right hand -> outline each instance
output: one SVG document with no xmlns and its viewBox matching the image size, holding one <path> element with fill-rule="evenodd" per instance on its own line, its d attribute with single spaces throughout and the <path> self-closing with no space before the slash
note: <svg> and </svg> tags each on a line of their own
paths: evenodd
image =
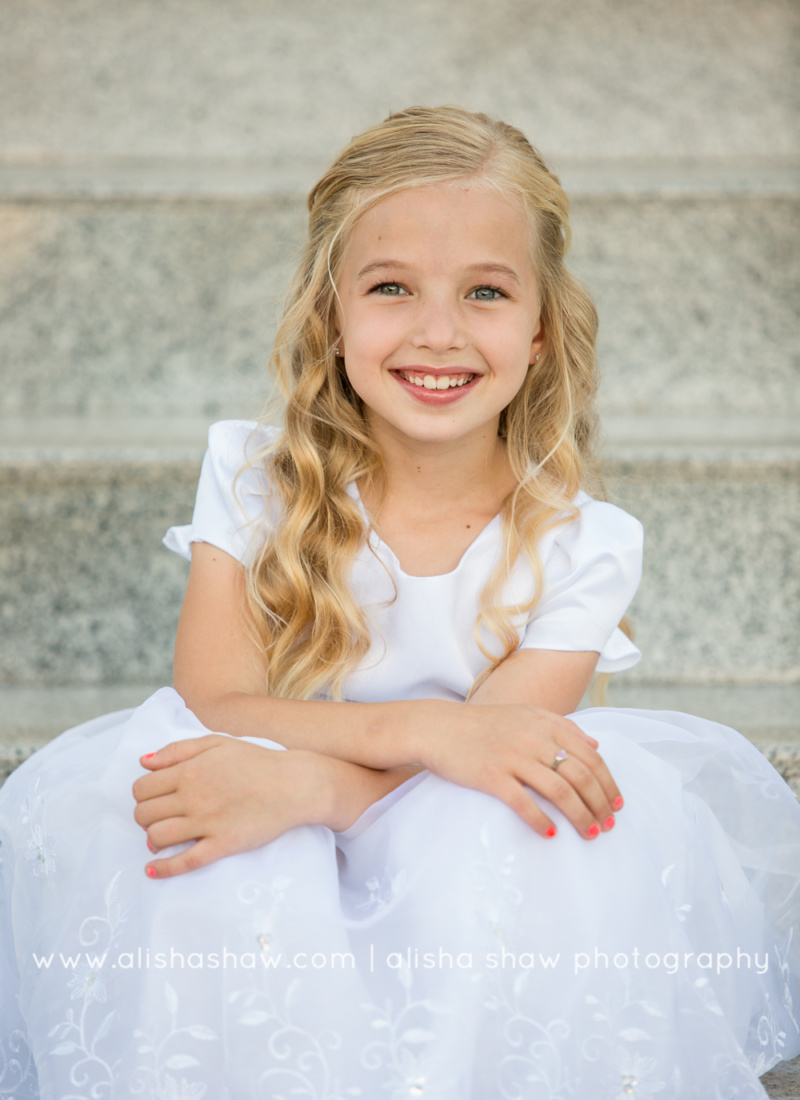
<svg viewBox="0 0 800 1100">
<path fill-rule="evenodd" d="M 598 750 L 598 744 L 569 719 L 530 704 L 461 705 L 457 720 L 438 723 L 424 740 L 422 763 L 431 771 L 456 784 L 483 791 L 501 800 L 542 837 L 554 836 L 555 825 L 525 788 L 529 788 L 552 802 L 584 838 L 591 839 L 614 826 L 614 813 L 623 805 L 620 793 Z M 556 771 L 552 766 L 560 748 L 568 754 Z"/>
<path fill-rule="evenodd" d="M 171 743 L 141 758 L 141 765 L 149 771 L 134 782 L 135 821 L 148 831 L 148 846 L 155 852 L 193 840 L 192 846 L 174 855 L 151 861 L 144 870 L 152 878 L 167 878 L 194 870 L 227 856 L 261 847 L 299 825 L 324 823 L 332 800 L 328 758 L 302 750 L 277 751 L 228 736 L 209 734 Z"/>
</svg>

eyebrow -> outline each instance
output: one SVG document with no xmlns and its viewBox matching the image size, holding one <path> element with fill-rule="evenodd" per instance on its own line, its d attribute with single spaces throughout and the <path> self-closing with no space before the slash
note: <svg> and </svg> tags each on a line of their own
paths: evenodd
<svg viewBox="0 0 800 1100">
<path fill-rule="evenodd" d="M 520 277 L 512 268 L 505 264 L 494 262 L 479 262 L 469 265 L 463 269 L 467 274 L 479 273 L 496 274 L 503 275 L 511 279 L 516 285 L 521 285 Z M 399 271 L 407 271 L 413 266 L 405 262 L 389 259 L 381 259 L 372 262 L 363 267 L 357 274 L 358 279 L 379 270 L 388 269 Z"/>
<path fill-rule="evenodd" d="M 514 269 L 505 264 L 493 262 L 487 262 L 485 263 L 477 263 L 469 266 L 464 270 L 469 273 L 489 273 L 505 275 L 518 285 L 522 284 L 519 276 Z"/>
<path fill-rule="evenodd" d="M 403 262 L 389 259 L 381 259 L 370 263 L 361 269 L 357 274 L 357 278 L 361 278 L 377 270 L 389 268 L 396 270 L 406 270 L 411 266 Z"/>
</svg>

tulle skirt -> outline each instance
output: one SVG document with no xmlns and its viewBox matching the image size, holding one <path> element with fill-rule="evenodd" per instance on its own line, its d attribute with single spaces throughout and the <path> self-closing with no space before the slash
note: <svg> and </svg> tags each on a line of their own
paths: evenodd
<svg viewBox="0 0 800 1100">
<path fill-rule="evenodd" d="M 588 843 L 548 804 L 547 811 L 560 826 L 557 838 L 543 841 L 497 800 L 422 772 L 371 808 L 344 834 L 313 826 L 297 828 L 268 845 L 170 880 L 151 881 L 142 873 L 149 854 L 133 813 L 132 782 L 143 773 L 137 757 L 169 742 L 207 733 L 172 689 L 162 689 L 136 710 L 104 716 L 63 734 L 19 768 L 0 791 L 0 1097 L 253 1100 L 257 1098 L 481 1100 L 702 1100 L 765 1097 L 758 1075 L 800 1051 L 796 1009 L 800 982 L 800 805 L 759 751 L 731 729 L 683 714 L 613 709 L 580 711 L 576 722 L 594 737 L 626 800 L 614 830 Z"/>
</svg>

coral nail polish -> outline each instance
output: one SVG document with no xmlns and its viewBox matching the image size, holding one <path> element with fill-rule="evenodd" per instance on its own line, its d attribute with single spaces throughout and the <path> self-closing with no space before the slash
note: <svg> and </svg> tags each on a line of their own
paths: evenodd
<svg viewBox="0 0 800 1100">
<path fill-rule="evenodd" d="M 156 870 L 151 866 L 146 868 L 146 874 L 153 879 L 156 875 Z"/>
<path fill-rule="evenodd" d="M 618 811 L 622 807 L 623 803 L 623 798 L 619 795 L 615 800 L 613 804 L 613 808 Z"/>
<path fill-rule="evenodd" d="M 609 815 L 604 822 L 604 827 L 608 830 L 614 827 L 615 823 L 615 819 L 614 819 L 613 815 Z"/>
<path fill-rule="evenodd" d="M 143 755 L 143 759 L 149 759 L 156 755 L 156 753 L 155 752 L 151 752 Z"/>
<path fill-rule="evenodd" d="M 547 830 L 545 834 L 547 838 L 553 838 L 556 834 L 556 827 L 551 825 Z"/>
<path fill-rule="evenodd" d="M 592 839 L 598 836 L 600 831 L 600 827 L 595 823 L 587 830 L 587 836 Z"/>
</svg>

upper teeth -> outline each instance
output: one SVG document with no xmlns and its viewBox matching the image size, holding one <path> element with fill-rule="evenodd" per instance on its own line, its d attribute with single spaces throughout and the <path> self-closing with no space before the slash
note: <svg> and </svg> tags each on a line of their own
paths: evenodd
<svg viewBox="0 0 800 1100">
<path fill-rule="evenodd" d="M 453 387 L 463 386 L 474 378 L 473 374 L 462 374 L 454 376 L 443 375 L 435 376 L 429 374 L 423 375 L 400 372 L 402 377 L 407 381 L 415 385 L 432 390 L 442 390 Z"/>
</svg>

